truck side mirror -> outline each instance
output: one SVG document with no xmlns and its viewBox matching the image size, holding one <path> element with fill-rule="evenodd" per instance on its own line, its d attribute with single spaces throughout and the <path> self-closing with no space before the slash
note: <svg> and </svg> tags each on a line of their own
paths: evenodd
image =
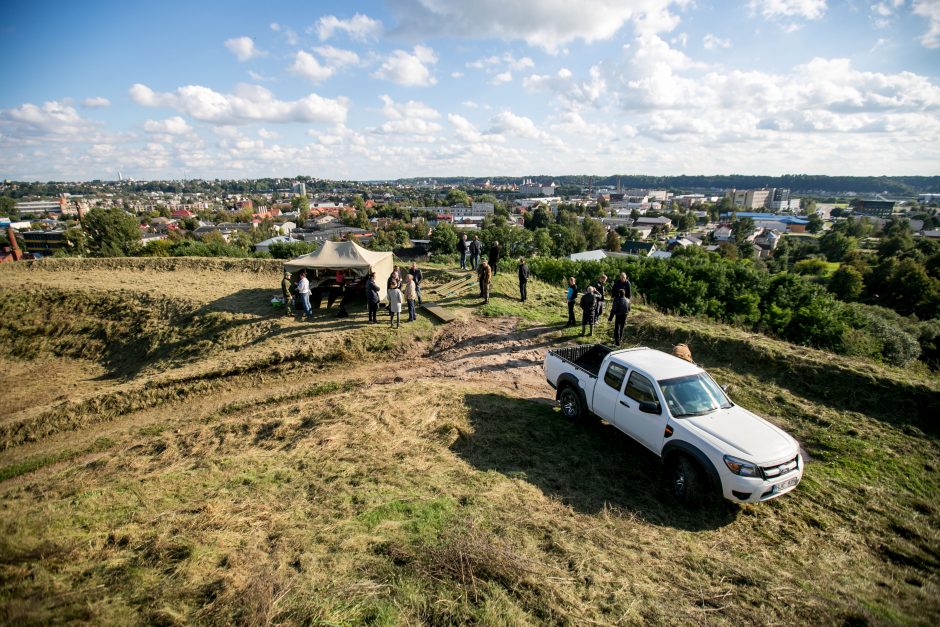
<svg viewBox="0 0 940 627">
<path fill-rule="evenodd" d="M 652 414 L 661 414 L 661 408 L 659 403 L 647 401 L 644 401 L 639 403 L 639 408 L 641 412 Z"/>
</svg>

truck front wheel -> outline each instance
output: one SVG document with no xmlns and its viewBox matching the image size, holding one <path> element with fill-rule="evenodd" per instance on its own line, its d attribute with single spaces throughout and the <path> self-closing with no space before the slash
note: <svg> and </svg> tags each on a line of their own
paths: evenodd
<svg viewBox="0 0 940 627">
<path fill-rule="evenodd" d="M 698 464 L 686 455 L 678 455 L 670 462 L 668 477 L 670 491 L 677 501 L 685 505 L 693 507 L 701 504 L 706 490 L 705 478 Z"/>
<path fill-rule="evenodd" d="M 580 398 L 577 392 L 571 386 L 565 386 L 559 394 L 559 400 L 562 413 L 567 418 L 573 420 L 579 420 L 582 416 L 582 407 Z"/>
</svg>

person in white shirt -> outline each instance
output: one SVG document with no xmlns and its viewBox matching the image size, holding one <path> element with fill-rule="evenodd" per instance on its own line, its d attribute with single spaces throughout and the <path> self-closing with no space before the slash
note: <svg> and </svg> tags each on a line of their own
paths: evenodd
<svg viewBox="0 0 940 627">
<path fill-rule="evenodd" d="M 308 317 L 312 317 L 312 310 L 310 302 L 311 290 L 309 281 L 306 276 L 306 271 L 302 270 L 300 273 L 300 277 L 297 290 L 300 296 L 302 305 L 306 316 Z"/>
</svg>

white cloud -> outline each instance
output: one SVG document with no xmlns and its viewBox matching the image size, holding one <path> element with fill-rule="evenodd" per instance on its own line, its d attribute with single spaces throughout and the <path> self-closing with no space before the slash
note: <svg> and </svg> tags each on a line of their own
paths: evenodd
<svg viewBox="0 0 940 627">
<path fill-rule="evenodd" d="M 487 135 L 505 136 L 508 135 L 522 138 L 542 141 L 546 143 L 556 141 L 549 135 L 540 129 L 530 118 L 517 115 L 508 110 L 496 114 L 490 121 L 490 127 L 487 131 Z"/>
<path fill-rule="evenodd" d="M 534 62 L 531 58 L 527 56 L 517 59 L 510 53 L 506 53 L 500 57 L 495 55 L 475 60 L 466 64 L 467 68 L 482 69 L 489 67 L 504 67 L 513 70 L 521 70 L 534 67 Z"/>
<path fill-rule="evenodd" d="M 437 57 L 433 50 L 427 47 L 419 45 L 414 47 L 412 55 L 402 50 L 396 50 L 384 61 L 379 69 L 373 73 L 372 77 L 391 81 L 402 86 L 428 86 L 436 84 L 437 80 L 432 74 L 428 66 L 437 62 Z"/>
<path fill-rule="evenodd" d="M 300 122 L 344 122 L 348 112 L 349 104 L 346 98 L 327 99 L 313 93 L 294 101 L 278 101 L 268 89 L 254 85 L 239 85 L 234 94 L 222 94 L 204 86 L 190 85 L 178 88 L 175 92 L 155 92 L 147 86 L 137 83 L 130 88 L 129 93 L 134 102 L 143 106 L 172 108 L 195 119 L 216 124 L 231 125 L 246 124 L 259 121 L 277 123 Z"/>
<path fill-rule="evenodd" d="M 101 97 L 90 97 L 83 100 L 83 106 L 87 108 L 101 108 L 110 106 L 111 102 L 107 98 Z"/>
<path fill-rule="evenodd" d="M 590 68 L 588 80 L 580 81 L 574 78 L 573 74 L 568 68 L 562 68 L 554 75 L 532 75 L 522 80 L 524 88 L 531 91 L 545 91 L 554 92 L 559 99 L 569 108 L 579 108 L 587 106 L 596 106 L 601 102 L 608 90 L 607 82 L 599 66 L 595 65 Z"/>
<path fill-rule="evenodd" d="M 182 135 L 192 132 L 192 128 L 181 116 L 174 116 L 162 121 L 152 120 L 147 120 L 144 124 L 144 130 L 151 133 L 161 133 L 171 135 Z"/>
<path fill-rule="evenodd" d="M 88 131 L 92 124 L 80 116 L 74 107 L 59 101 L 46 101 L 41 107 L 28 102 L 15 108 L 0 111 L 0 123 L 4 126 L 12 126 L 15 134 L 36 135 L 72 135 Z"/>
<path fill-rule="evenodd" d="M 382 33 L 382 23 L 379 21 L 362 14 L 356 13 L 353 17 L 347 20 L 342 20 L 333 15 L 321 17 L 314 28 L 320 40 L 324 41 L 330 38 L 338 31 L 344 31 L 352 39 L 358 41 L 374 40 Z"/>
<path fill-rule="evenodd" d="M 456 79 L 464 77 L 464 73 L 459 71 L 455 71 L 450 73 L 451 78 L 455 78 Z"/>
<path fill-rule="evenodd" d="M 266 54 L 256 47 L 254 41 L 246 36 L 229 39 L 225 41 L 225 47 L 236 56 L 238 60 L 243 62 Z"/>
<path fill-rule="evenodd" d="M 396 33 L 406 36 L 426 38 L 436 36 L 476 38 L 482 33 L 507 41 L 521 40 L 555 54 L 569 42 L 579 40 L 589 43 L 609 39 L 631 20 L 642 32 L 662 32 L 672 30 L 678 23 L 678 17 L 670 11 L 674 7 L 684 8 L 691 0 L 583 0 L 576 2 L 568 2 L 561 0 L 533 0 L 523 3 L 500 0 L 477 0 L 473 3 L 462 0 L 441 0 L 414 2 L 407 0 L 392 0 L 388 3 L 398 22 Z"/>
<path fill-rule="evenodd" d="M 940 47 L 940 3 L 936 0 L 914 0 L 912 7 L 912 12 L 917 15 L 927 18 L 929 22 L 928 31 L 920 37 L 920 41 L 923 46 L 929 48 L 936 48 Z"/>
<path fill-rule="evenodd" d="M 280 138 L 280 134 L 276 132 L 268 130 L 264 128 L 260 128 L 257 135 L 263 139 L 271 140 Z"/>
<path fill-rule="evenodd" d="M 318 83 L 328 78 L 334 73 L 333 69 L 320 64 L 314 56 L 302 50 L 296 53 L 294 61 L 288 69 L 290 72 L 307 79 L 314 83 Z"/>
<path fill-rule="evenodd" d="M 275 32 L 282 33 L 287 43 L 292 46 L 296 46 L 299 42 L 299 38 L 296 32 L 293 30 L 276 22 L 270 23 L 270 29 Z"/>
<path fill-rule="evenodd" d="M 326 60 L 331 67 L 337 68 L 349 65 L 356 65 L 360 63 L 360 59 L 357 53 L 352 51 L 338 48 L 328 45 L 315 47 L 314 51 Z"/>
<path fill-rule="evenodd" d="M 473 144 L 481 142 L 485 139 L 482 133 L 467 119 L 457 114 L 449 114 L 447 117 L 449 122 L 454 126 L 457 135 L 462 141 Z"/>
<path fill-rule="evenodd" d="M 434 121 L 442 117 L 438 111 L 418 101 L 410 101 L 402 103 L 396 103 L 389 95 L 382 95 L 381 99 L 383 103 L 382 113 L 388 120 L 377 129 L 378 132 L 392 134 L 396 133 L 422 135 L 428 135 L 442 131 L 441 125 Z"/>
<path fill-rule="evenodd" d="M 827 0 L 749 0 L 748 6 L 752 13 L 758 13 L 765 18 L 802 18 L 810 20 L 819 19 L 824 15 L 827 8 Z"/>
<path fill-rule="evenodd" d="M 713 50 L 717 48 L 730 48 L 731 44 L 730 40 L 721 38 L 709 33 L 704 36 L 703 41 L 703 47 L 707 50 Z"/>
<path fill-rule="evenodd" d="M 512 76 L 511 72 L 507 71 L 495 75 L 491 81 L 491 85 L 500 85 L 506 83 L 512 82 Z"/>
</svg>

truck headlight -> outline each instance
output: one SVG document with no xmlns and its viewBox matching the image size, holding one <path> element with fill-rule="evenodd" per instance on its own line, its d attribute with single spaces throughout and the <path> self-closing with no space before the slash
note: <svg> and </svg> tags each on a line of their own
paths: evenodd
<svg viewBox="0 0 940 627">
<path fill-rule="evenodd" d="M 735 474 L 746 477 L 760 477 L 760 472 L 757 466 L 751 463 L 729 455 L 724 455 L 723 460 L 727 467 Z"/>
</svg>

